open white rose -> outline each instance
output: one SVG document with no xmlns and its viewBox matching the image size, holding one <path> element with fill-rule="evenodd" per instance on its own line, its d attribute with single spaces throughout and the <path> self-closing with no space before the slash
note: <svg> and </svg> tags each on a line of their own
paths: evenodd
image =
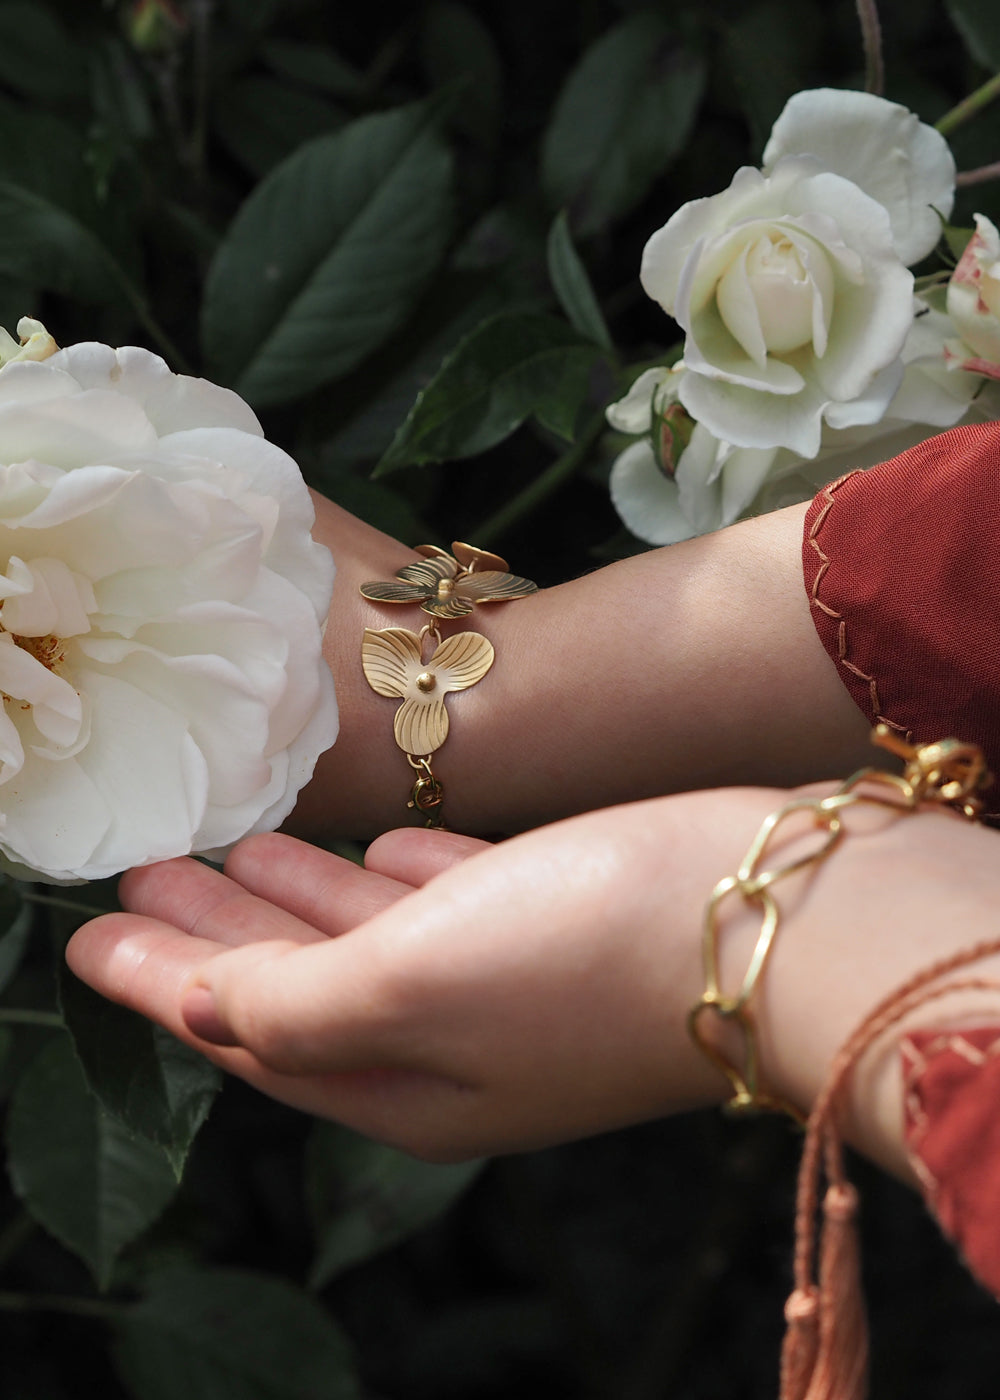
<svg viewBox="0 0 1000 1400">
<path fill-rule="evenodd" d="M 761 449 L 784 447 L 807 459 L 818 452 L 824 423 L 839 427 L 879 422 L 903 375 L 900 352 L 912 319 L 912 277 L 896 253 L 887 210 L 852 182 L 827 171 L 812 157 L 786 157 L 767 174 L 748 167 L 738 171 L 728 191 L 684 205 L 645 245 L 640 276 L 646 292 L 677 320 L 686 333 L 680 399 L 687 411 L 715 437 L 736 446 Z"/>
<path fill-rule="evenodd" d="M 945 353 L 949 367 L 981 374 L 992 379 L 1000 379 L 1000 233 L 988 217 L 978 214 L 975 218 L 976 231 L 964 250 L 948 284 L 947 310 L 958 336 L 946 342 Z"/>
<path fill-rule="evenodd" d="M 646 370 L 634 383 L 626 396 L 607 409 L 608 422 L 620 432 L 644 436 L 620 453 L 612 467 L 609 486 L 613 504 L 629 531 L 653 545 L 672 543 L 728 525 L 749 509 L 769 511 L 811 497 L 820 486 L 854 468 L 871 466 L 961 421 L 980 421 L 997 416 L 998 404 L 985 398 L 981 375 L 949 367 L 942 349 L 954 329 L 948 315 L 915 298 L 911 323 L 902 351 L 903 378 L 883 417 L 876 423 L 837 429 L 825 427 L 818 455 L 806 462 L 788 450 L 738 448 L 717 439 L 687 416 L 679 401 L 686 372 L 682 366 Z M 991 387 L 1000 395 L 1000 383 Z"/>
<path fill-rule="evenodd" d="M 715 438 L 702 424 L 696 424 L 685 414 L 677 398 L 685 373 L 678 367 L 646 370 L 634 383 L 625 397 L 607 409 L 608 423 L 621 432 L 644 435 L 618 455 L 612 467 L 609 486 L 612 502 L 625 525 L 636 537 L 654 545 L 671 544 L 718 529 L 735 521 L 752 502 L 777 462 L 789 456 L 774 449 L 739 448 Z"/>
<path fill-rule="evenodd" d="M 254 413 L 234 394 L 203 381 L 172 374 L 161 359 L 142 349 L 80 343 L 39 362 L 17 361 L 0 368 L 0 851 L 14 872 L 59 880 L 91 879 L 185 852 L 217 852 L 249 832 L 279 825 L 338 728 L 332 680 L 321 656 L 321 631 L 330 599 L 333 569 L 328 552 L 311 540 L 312 506 L 297 467 L 283 451 L 265 441 Z"/>
<path fill-rule="evenodd" d="M 872 94 L 852 90 L 814 89 L 793 94 L 774 125 L 762 159 L 765 173 L 786 155 L 808 155 L 818 160 L 826 170 L 843 176 L 884 206 L 889 216 L 898 255 L 903 263 L 911 266 L 931 252 L 941 237 L 942 221 L 949 217 L 954 203 L 956 166 L 946 139 L 904 107 Z"/>
</svg>

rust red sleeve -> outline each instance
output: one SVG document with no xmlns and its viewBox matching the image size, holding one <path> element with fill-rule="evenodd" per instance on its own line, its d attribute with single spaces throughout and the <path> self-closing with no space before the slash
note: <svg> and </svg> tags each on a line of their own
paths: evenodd
<svg viewBox="0 0 1000 1400">
<path fill-rule="evenodd" d="M 1000 1300 L 1000 1214 L 996 1208 L 1000 1194 L 1000 1026 L 994 1025 L 958 1030 L 922 1030 L 910 1032 L 901 1043 L 904 1086 L 904 1132 L 911 1163 L 919 1179 L 927 1204 L 945 1233 L 958 1248 L 969 1270 Z"/>
<path fill-rule="evenodd" d="M 818 493 L 807 514 L 803 544 L 805 582 L 817 631 L 850 693 L 871 723 L 882 721 L 919 743 L 953 736 L 982 746 L 992 772 L 1000 778 L 1000 423 L 958 427 L 908 450 L 886 463 L 842 477 Z M 985 794 L 987 814 L 1000 818 L 1000 781 Z"/>
</svg>

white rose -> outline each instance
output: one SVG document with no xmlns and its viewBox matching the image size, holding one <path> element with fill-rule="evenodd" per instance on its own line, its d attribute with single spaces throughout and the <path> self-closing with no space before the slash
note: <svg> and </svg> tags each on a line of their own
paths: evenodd
<svg viewBox="0 0 1000 1400">
<path fill-rule="evenodd" d="M 784 447 L 807 459 L 818 452 L 824 422 L 836 427 L 879 421 L 903 377 L 900 352 L 910 325 L 913 278 L 897 256 L 886 209 L 850 181 L 824 170 L 814 158 L 783 157 L 767 175 L 748 167 L 738 171 L 728 191 L 684 205 L 645 245 L 640 276 L 646 292 L 677 320 L 686 333 L 680 399 L 687 411 L 716 437 L 733 445 L 762 449 Z"/>
<path fill-rule="evenodd" d="M 949 281 L 947 293 L 947 309 L 958 335 L 945 344 L 945 353 L 949 367 L 969 371 L 1000 380 L 1000 233 L 992 222 L 978 213 L 975 217 L 976 230 L 966 247 Z"/>
<path fill-rule="evenodd" d="M 941 237 L 942 221 L 949 218 L 954 201 L 956 165 L 945 138 L 904 107 L 872 94 L 850 90 L 818 89 L 799 92 L 791 97 L 774 125 L 762 159 L 765 172 L 787 155 L 810 155 L 827 170 L 848 179 L 887 209 L 898 254 L 903 263 L 911 266 L 931 252 Z"/>
<path fill-rule="evenodd" d="M 266 440 L 252 411 L 235 394 L 200 380 L 174 375 L 159 358 L 142 349 L 80 343 L 39 362 L 17 361 L 0 368 L 0 855 L 15 871 L 55 880 L 100 879 L 130 866 L 189 852 L 217 852 L 249 832 L 279 825 L 338 728 L 332 680 L 321 656 L 321 633 L 334 573 L 328 552 L 310 539 L 313 508 L 296 465 Z"/>
<path fill-rule="evenodd" d="M 677 367 L 646 370 L 634 383 L 626 396 L 607 409 L 608 422 L 620 432 L 645 435 L 618 455 L 612 467 L 609 486 L 612 502 L 625 525 L 636 537 L 658 546 L 675 543 L 731 524 L 752 502 L 779 458 L 787 457 L 774 448 L 758 449 L 737 448 L 714 437 L 703 425 L 692 422 L 677 400 L 685 371 Z"/>
</svg>

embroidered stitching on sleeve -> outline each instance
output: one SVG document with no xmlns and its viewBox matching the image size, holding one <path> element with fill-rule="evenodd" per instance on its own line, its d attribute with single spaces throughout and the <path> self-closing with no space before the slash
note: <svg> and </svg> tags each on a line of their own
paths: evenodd
<svg viewBox="0 0 1000 1400">
<path fill-rule="evenodd" d="M 838 624 L 837 639 L 838 661 L 845 669 L 868 685 L 870 705 L 876 722 L 883 723 L 906 738 L 907 742 L 912 741 L 912 735 L 906 727 L 897 723 L 882 713 L 877 683 L 874 676 L 866 672 L 848 660 L 847 624 L 841 613 L 824 602 L 818 594 L 832 561 L 822 548 L 817 537 L 834 503 L 834 493 L 845 483 L 862 469 L 856 469 L 829 483 L 823 490 L 824 503 L 809 532 L 808 544 L 815 552 L 820 562 L 811 590 L 811 603 Z"/>
</svg>

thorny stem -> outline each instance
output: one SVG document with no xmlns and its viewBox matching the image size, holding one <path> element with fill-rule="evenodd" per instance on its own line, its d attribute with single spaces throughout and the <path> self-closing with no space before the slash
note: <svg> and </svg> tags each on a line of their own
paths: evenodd
<svg viewBox="0 0 1000 1400">
<path fill-rule="evenodd" d="M 880 96 L 884 89 L 884 68 L 881 37 L 881 29 L 876 0 L 856 0 L 857 11 L 861 27 L 862 38 L 866 67 L 865 91 Z"/>
<path fill-rule="evenodd" d="M 935 125 L 935 129 L 941 134 L 947 136 L 956 128 L 976 115 L 1000 95 L 1000 72 L 981 85 L 943 116 Z"/>
<path fill-rule="evenodd" d="M 956 187 L 967 187 L 987 182 L 994 179 L 1000 178 L 1000 161 L 970 170 L 958 173 L 956 177 Z"/>
<path fill-rule="evenodd" d="M 524 488 L 492 515 L 469 532 L 469 537 L 478 540 L 493 540 L 509 531 L 513 526 L 550 496 L 580 468 L 605 425 L 605 418 L 603 409 L 586 424 L 577 441 Z"/>
</svg>

